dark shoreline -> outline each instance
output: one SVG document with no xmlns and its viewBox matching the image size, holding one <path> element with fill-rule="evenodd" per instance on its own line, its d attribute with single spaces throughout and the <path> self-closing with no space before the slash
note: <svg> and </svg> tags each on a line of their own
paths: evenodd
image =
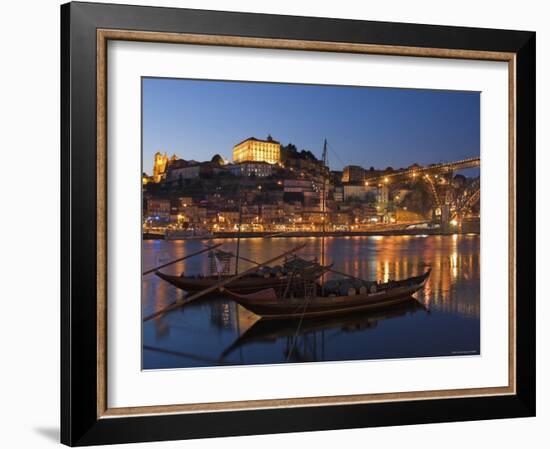
<svg viewBox="0 0 550 449">
<path fill-rule="evenodd" d="M 480 231 L 474 232 L 447 232 L 437 229 L 412 229 L 408 230 L 384 230 L 362 231 L 334 231 L 330 232 L 310 231 L 297 231 L 281 233 L 265 232 L 242 232 L 240 238 L 286 238 L 323 237 L 345 237 L 368 236 L 412 236 L 435 235 L 472 234 L 479 235 Z M 232 232 L 217 232 L 210 236 L 175 239 L 173 240 L 211 240 L 221 238 L 237 238 L 237 234 Z M 143 234 L 143 240 L 163 240 L 165 236 L 158 234 Z"/>
</svg>

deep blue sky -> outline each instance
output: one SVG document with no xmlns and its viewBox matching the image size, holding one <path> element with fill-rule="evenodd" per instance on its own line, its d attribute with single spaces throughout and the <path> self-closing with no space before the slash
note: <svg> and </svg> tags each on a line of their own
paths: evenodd
<svg viewBox="0 0 550 449">
<path fill-rule="evenodd" d="M 342 165 L 361 165 L 367 168 L 404 167 L 414 163 L 426 164 L 479 156 L 480 134 L 480 93 L 473 92 L 331 86 L 144 78 L 143 83 L 143 161 L 145 173 L 152 173 L 153 154 L 158 150 L 171 154 L 175 153 L 183 159 L 208 160 L 216 153 L 231 160 L 233 145 L 250 136 L 264 138 L 269 134 L 284 145 L 291 142 L 301 149 L 309 149 L 320 159 L 324 138 L 329 142 L 329 164 L 332 170 L 342 169 Z"/>
</svg>

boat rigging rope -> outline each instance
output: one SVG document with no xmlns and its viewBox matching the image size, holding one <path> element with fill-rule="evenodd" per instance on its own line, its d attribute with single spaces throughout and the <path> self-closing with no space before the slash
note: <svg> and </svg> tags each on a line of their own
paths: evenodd
<svg viewBox="0 0 550 449">
<path fill-rule="evenodd" d="M 299 323 L 294 336 L 292 340 L 292 345 L 287 356 L 286 361 L 287 362 L 288 362 L 296 345 L 296 342 L 298 334 L 302 325 L 306 309 L 310 298 L 311 297 L 307 296 L 304 305 L 304 309 L 302 312 Z"/>
</svg>

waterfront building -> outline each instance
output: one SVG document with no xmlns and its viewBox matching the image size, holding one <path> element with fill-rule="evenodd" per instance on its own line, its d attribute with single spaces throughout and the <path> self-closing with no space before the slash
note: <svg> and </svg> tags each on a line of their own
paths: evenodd
<svg viewBox="0 0 550 449">
<path fill-rule="evenodd" d="M 227 173 L 225 165 L 220 164 L 218 160 L 213 161 L 209 161 L 198 163 L 199 167 L 199 172 L 200 176 L 205 177 L 213 176 L 218 175 L 222 173 Z"/>
<path fill-rule="evenodd" d="M 303 207 L 301 202 L 297 201 L 295 202 L 287 202 L 283 203 L 283 211 L 285 222 L 292 224 L 298 224 L 302 223 L 303 219 Z"/>
<path fill-rule="evenodd" d="M 233 147 L 233 160 L 235 163 L 252 161 L 255 162 L 265 162 L 271 164 L 275 164 L 280 162 L 280 150 L 281 146 L 279 142 L 273 140 L 270 135 L 266 140 L 257 139 L 254 137 L 250 137 L 239 143 Z"/>
<path fill-rule="evenodd" d="M 271 189 L 266 189 L 262 190 L 262 197 L 265 203 L 270 204 L 281 204 L 284 200 L 284 193 L 282 189 L 280 190 L 276 190 L 269 188 Z"/>
<path fill-rule="evenodd" d="M 288 202 L 290 203 L 285 203 L 283 204 L 283 208 L 285 216 L 294 214 L 298 213 L 301 214 L 303 210 L 303 206 L 302 206 L 301 202 Z"/>
<path fill-rule="evenodd" d="M 331 212 L 329 216 L 330 221 L 328 223 L 334 226 L 346 226 L 350 224 L 350 216 L 349 212 L 339 211 L 335 212 Z"/>
<path fill-rule="evenodd" d="M 314 186 L 311 180 L 301 179 L 285 179 L 283 182 L 284 193 L 291 192 L 301 193 L 308 192 L 314 192 Z"/>
<path fill-rule="evenodd" d="M 261 206 L 261 219 L 264 224 L 270 224 L 279 223 L 283 221 L 284 216 L 284 212 L 283 208 L 276 204 L 265 204 Z"/>
<path fill-rule="evenodd" d="M 242 176 L 242 173 L 240 164 L 227 164 L 225 167 L 226 171 L 227 171 L 233 175 L 238 177 Z"/>
<path fill-rule="evenodd" d="M 269 162 L 256 161 L 251 162 L 244 162 L 233 164 L 228 168 L 234 176 L 246 176 L 267 177 L 272 175 L 272 166 Z"/>
<path fill-rule="evenodd" d="M 164 222 L 166 223 L 170 221 L 171 209 L 171 202 L 169 199 L 151 198 L 147 198 L 146 203 L 146 214 L 151 221 L 158 222 Z"/>
<path fill-rule="evenodd" d="M 304 191 L 309 191 L 311 184 L 311 182 L 304 180 L 285 179 L 283 182 L 283 200 L 287 203 L 293 203 L 300 202 L 303 206 L 304 200 Z"/>
<path fill-rule="evenodd" d="M 178 160 L 170 164 L 166 176 L 166 180 L 172 182 L 177 181 L 180 179 L 193 179 L 198 178 L 201 172 L 200 164 L 193 164 L 183 160 Z"/>
<path fill-rule="evenodd" d="M 342 183 L 359 184 L 363 184 L 365 180 L 365 171 L 362 167 L 353 165 L 348 166 L 344 167 L 342 178 Z"/>
<path fill-rule="evenodd" d="M 207 217 L 207 209 L 204 207 L 200 207 L 197 205 L 192 205 L 188 204 L 187 206 L 181 209 L 178 216 L 180 221 L 183 221 L 195 224 L 205 224 Z"/>
<path fill-rule="evenodd" d="M 338 186 L 342 185 L 343 171 L 330 170 L 329 177 L 331 183 Z"/>
<path fill-rule="evenodd" d="M 316 183 L 311 180 L 305 179 L 285 179 L 283 182 L 284 197 L 285 201 L 293 202 L 294 201 L 299 201 L 306 207 L 314 208 L 320 206 L 321 194 L 321 189 Z"/>
<path fill-rule="evenodd" d="M 223 210 L 218 213 L 218 221 L 223 229 L 228 230 L 234 230 L 238 229 L 239 219 L 239 215 L 240 215 L 238 210 Z"/>
<path fill-rule="evenodd" d="M 180 209 L 181 208 L 186 208 L 192 205 L 193 205 L 193 198 L 189 196 L 184 196 L 186 197 L 178 197 Z"/>
<path fill-rule="evenodd" d="M 365 224 L 374 222 L 378 222 L 378 211 L 376 207 L 368 204 L 362 204 L 353 208 L 352 212 L 354 219 L 354 223 L 359 224 Z"/>
<path fill-rule="evenodd" d="M 366 200 L 369 193 L 375 191 L 374 187 L 366 186 L 363 184 L 358 185 L 348 184 L 343 185 L 343 198 L 345 202 L 345 200 L 356 199 L 362 201 Z"/>
<path fill-rule="evenodd" d="M 317 191 L 306 191 L 303 193 L 304 201 L 304 207 L 314 208 L 318 208 L 320 212 L 322 207 L 321 196 L 322 198 L 321 192 Z"/>
<path fill-rule="evenodd" d="M 220 174 L 226 172 L 226 167 L 217 159 L 212 161 L 200 162 L 194 160 L 171 159 L 167 164 L 166 168 L 161 180 L 173 184 L 180 180 L 191 179 L 196 179 L 200 177 L 206 177 Z"/>
<path fill-rule="evenodd" d="M 322 214 L 315 210 L 314 211 L 310 210 L 303 212 L 303 220 L 305 224 L 316 225 L 322 225 L 324 220 L 323 219 L 323 214 Z"/>
<path fill-rule="evenodd" d="M 389 202 L 389 190 L 387 186 L 384 185 L 377 188 L 377 202 L 383 204 L 385 204 Z"/>
<path fill-rule="evenodd" d="M 386 173 L 385 171 L 381 170 L 377 170 L 373 167 L 372 166 L 367 170 L 365 170 L 365 182 L 369 182 L 370 178 L 377 177 L 378 177 Z"/>
<path fill-rule="evenodd" d="M 288 170 L 292 171 L 295 175 L 303 177 L 317 177 L 322 176 L 323 171 L 322 170 L 323 165 L 322 162 L 314 159 L 289 157 L 284 161 L 284 167 Z"/>
<path fill-rule="evenodd" d="M 241 205 L 241 229 L 246 231 L 259 230 L 255 228 L 260 222 L 259 209 L 259 205 L 249 204 Z"/>
</svg>

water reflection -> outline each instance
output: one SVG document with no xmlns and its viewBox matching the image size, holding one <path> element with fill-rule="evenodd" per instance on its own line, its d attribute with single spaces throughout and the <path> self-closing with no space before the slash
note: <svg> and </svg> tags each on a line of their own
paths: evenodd
<svg viewBox="0 0 550 449">
<path fill-rule="evenodd" d="M 238 348 L 255 343 L 262 342 L 273 343 L 281 339 L 285 339 L 284 354 L 287 361 L 328 361 L 325 351 L 325 332 L 348 333 L 359 332 L 374 328 L 380 320 L 388 319 L 414 313 L 420 310 L 428 311 L 423 305 L 412 298 L 410 302 L 384 310 L 339 317 L 307 320 L 301 322 L 297 320 L 268 320 L 260 319 L 249 327 L 227 348 L 222 352 L 220 360 L 224 360 L 229 355 Z"/>
<path fill-rule="evenodd" d="M 337 270 L 368 279 L 388 280 L 404 278 L 422 273 L 431 265 L 432 274 L 424 290 L 416 294 L 418 301 L 430 310 L 430 314 L 409 313 L 374 319 L 375 326 L 358 326 L 356 332 L 341 332 L 346 323 L 340 323 L 312 332 L 311 327 L 321 323 L 308 323 L 302 328 L 293 327 L 296 334 L 290 347 L 286 332 L 292 325 L 279 326 L 281 335 L 269 334 L 270 338 L 260 338 L 267 328 L 273 329 L 274 324 L 267 325 L 256 316 L 227 298 L 205 299 L 144 324 L 144 368 L 166 368 L 230 364 L 277 363 L 320 360 L 342 360 L 449 355 L 459 351 L 479 352 L 479 236 L 472 235 L 452 236 L 417 236 L 325 238 L 325 260 Z M 260 239 L 241 239 L 241 255 L 260 262 L 303 243 L 308 244 L 301 254 L 307 257 L 320 257 L 321 244 L 319 238 Z M 144 241 L 143 266 L 147 268 L 203 248 L 206 241 Z M 182 297 L 182 292 L 152 274 L 143 278 L 142 310 L 144 314 L 149 314 Z M 165 272 L 193 274 L 205 272 L 208 268 L 208 257 L 198 256 L 166 268 Z M 354 315 L 345 319 L 351 327 L 359 321 L 369 323 L 368 317 Z M 235 242 L 220 240 L 225 249 L 232 250 Z M 245 269 L 251 265 L 241 261 L 240 268 Z"/>
</svg>

